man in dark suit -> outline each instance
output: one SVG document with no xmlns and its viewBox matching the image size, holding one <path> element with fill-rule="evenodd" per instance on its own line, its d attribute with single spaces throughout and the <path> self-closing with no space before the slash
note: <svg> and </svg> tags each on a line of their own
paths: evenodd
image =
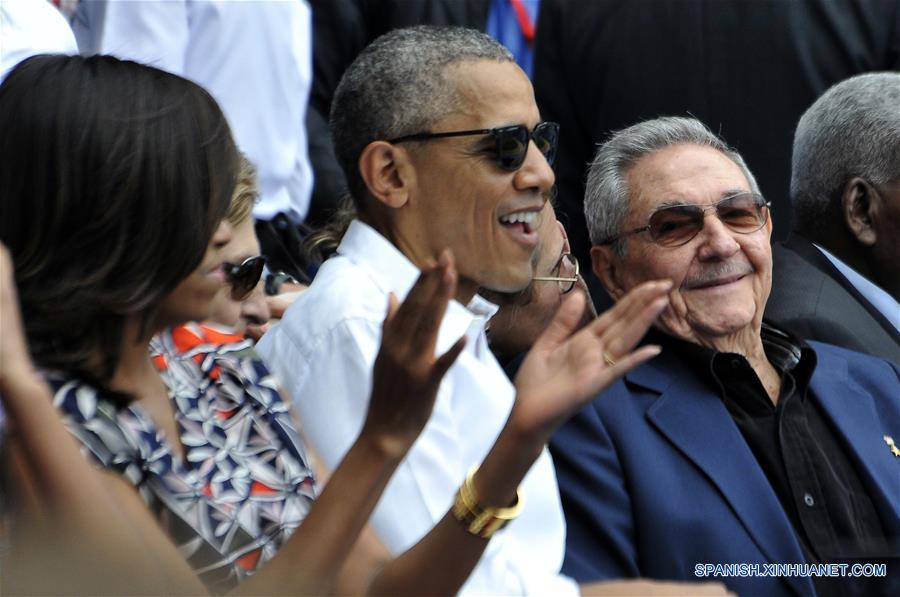
<svg viewBox="0 0 900 597">
<path fill-rule="evenodd" d="M 568 229 L 574 253 L 588 270 L 590 244 L 583 214 L 584 172 L 597 147 L 613 131 L 659 115 L 693 115 L 730 141 L 743 155 L 773 206 L 775 238 L 784 239 L 789 231 L 789 196 L 791 132 L 801 113 L 832 84 L 853 75 L 868 71 L 900 70 L 900 0 L 652 0 L 542 0 L 535 43 L 534 83 L 537 101 L 543 116 L 561 124 L 560 149 L 556 167 L 560 218 Z M 604 293 L 594 291 L 595 301 Z"/>
<path fill-rule="evenodd" d="M 897 557 L 900 521 L 900 368 L 888 362 L 826 344 L 808 343 L 761 320 L 771 284 L 771 222 L 768 207 L 743 159 L 694 118 L 659 118 L 620 131 L 601 147 L 589 172 L 585 205 L 591 234 L 593 269 L 614 300 L 646 279 L 670 278 L 674 283 L 669 306 L 659 317 L 651 341 L 662 346 L 661 356 L 633 370 L 562 427 L 551 441 L 568 527 L 565 572 L 580 580 L 636 576 L 666 579 L 691 579 L 711 575 L 739 594 L 790 595 L 854 591 L 898 593 L 900 581 Z M 885 563 L 887 577 L 872 579 L 849 578 L 859 561 Z M 777 564 L 799 565 L 791 572 L 778 572 Z M 805 564 L 836 564 L 809 572 Z M 602 355 L 607 362 L 616 362 L 614 349 Z"/>
<path fill-rule="evenodd" d="M 795 133 L 791 193 L 793 208 L 793 233 L 787 242 L 774 248 L 773 290 L 766 308 L 766 317 L 809 339 L 820 340 L 879 356 L 900 363 L 900 180 L 900 72 L 859 75 L 833 86 L 808 109 L 800 120 Z"/>
</svg>

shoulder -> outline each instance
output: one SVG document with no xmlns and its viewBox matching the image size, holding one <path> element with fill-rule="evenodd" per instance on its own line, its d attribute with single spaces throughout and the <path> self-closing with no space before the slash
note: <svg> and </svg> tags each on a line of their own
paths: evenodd
<svg viewBox="0 0 900 597">
<path fill-rule="evenodd" d="M 827 369 L 845 364 L 848 375 L 853 378 L 878 379 L 890 384 L 897 384 L 900 377 L 900 365 L 885 359 L 827 343 L 815 341 L 809 341 L 809 345 L 814 348 L 818 358 L 817 372 L 821 369 Z M 898 387 L 898 396 L 900 396 L 900 387 Z"/>
<path fill-rule="evenodd" d="M 81 444 L 84 451 L 100 466 L 119 471 L 133 484 L 138 484 L 143 477 L 143 462 L 148 447 L 156 444 L 157 430 L 150 420 L 127 406 L 120 405 L 104 390 L 83 380 L 67 377 L 57 373 L 50 373 L 45 376 L 53 392 L 53 400 L 68 430 Z"/>
<path fill-rule="evenodd" d="M 337 256 L 328 260 L 320 269 L 310 287 L 289 308 L 280 322 L 269 331 L 257 347 L 266 359 L 279 358 L 278 354 L 284 351 L 295 352 L 307 358 L 319 352 L 320 345 L 349 340 L 358 335 L 380 338 L 381 325 L 387 309 L 387 292 L 380 287 L 366 267 L 356 264 L 345 257 Z"/>
</svg>

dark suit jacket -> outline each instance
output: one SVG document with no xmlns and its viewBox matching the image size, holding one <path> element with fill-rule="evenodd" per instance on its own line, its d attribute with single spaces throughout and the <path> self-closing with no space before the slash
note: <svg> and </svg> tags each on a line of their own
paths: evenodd
<svg viewBox="0 0 900 597">
<path fill-rule="evenodd" d="M 826 342 L 900 363 L 900 335 L 891 323 L 873 306 L 853 286 L 816 247 L 804 238 L 794 235 L 786 242 L 773 245 L 773 283 L 765 314 L 767 318 L 785 327 L 799 337 Z"/>
<path fill-rule="evenodd" d="M 585 271 L 589 270 L 589 242 L 582 208 L 586 165 L 593 158 L 597 145 L 615 130 L 655 117 L 694 115 L 740 151 L 768 199 L 773 202 L 774 238 L 785 239 L 790 228 L 789 183 L 793 132 L 800 115 L 831 85 L 863 71 L 900 70 L 900 0 L 542 0 L 535 42 L 534 87 L 542 117 L 561 123 L 559 154 L 556 163 L 560 217 L 564 215 L 570 242 Z M 591 286 L 595 301 L 606 296 Z"/>
<path fill-rule="evenodd" d="M 567 555 L 562 571 L 580 581 L 606 578 L 629 577 L 694 580 L 695 565 L 703 563 L 801 563 L 805 561 L 789 520 L 765 475 L 721 399 L 711 392 L 674 353 L 664 353 L 626 375 L 559 430 L 551 442 L 567 523 Z M 888 362 L 833 346 L 810 342 L 819 358 L 809 389 L 833 425 L 874 504 L 888 536 L 900 538 L 900 458 L 892 455 L 882 436 L 891 435 L 900 442 L 900 369 Z M 810 578 L 728 578 L 720 579 L 740 595 L 808 595 L 814 592 Z M 894 570 L 892 581 L 900 585 L 900 572 Z"/>
</svg>

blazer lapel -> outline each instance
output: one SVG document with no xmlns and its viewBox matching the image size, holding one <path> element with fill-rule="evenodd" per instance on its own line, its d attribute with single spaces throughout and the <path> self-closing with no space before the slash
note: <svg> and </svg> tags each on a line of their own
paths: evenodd
<svg viewBox="0 0 900 597">
<path fill-rule="evenodd" d="M 770 562 L 776 563 L 805 561 L 791 526 L 775 493 L 722 401 L 671 355 L 664 353 L 653 361 L 627 375 L 627 380 L 662 394 L 647 411 L 647 417 L 658 430 L 705 474 L 719 490 L 752 539 Z M 810 578 L 789 577 L 784 579 L 799 594 L 814 593 Z"/>
<path fill-rule="evenodd" d="M 900 459 L 893 455 L 884 440 L 884 435 L 892 433 L 900 435 L 900 429 L 885 429 L 872 396 L 849 378 L 847 361 L 826 351 L 817 351 L 818 363 L 810 387 L 813 397 L 817 400 L 848 447 L 849 451 L 870 491 L 870 496 L 881 513 L 886 532 L 893 536 L 900 536 Z"/>
</svg>

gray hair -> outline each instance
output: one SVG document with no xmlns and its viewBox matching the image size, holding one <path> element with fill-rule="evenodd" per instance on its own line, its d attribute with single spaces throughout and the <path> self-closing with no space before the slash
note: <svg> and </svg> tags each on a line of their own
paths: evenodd
<svg viewBox="0 0 900 597">
<path fill-rule="evenodd" d="M 487 35 L 476 30 L 458 27 L 416 26 L 391 31 L 376 39 L 358 56 L 345 72 L 336 90 L 330 116 L 330 125 L 337 157 L 347 179 L 350 192 L 358 209 L 362 210 L 367 190 L 358 170 L 358 160 L 364 148 L 373 141 L 391 139 L 428 130 L 437 121 L 456 109 L 460 101 L 457 90 L 445 75 L 448 66 L 467 60 L 489 60 L 503 62 L 515 62 L 509 50 Z"/>
<path fill-rule="evenodd" d="M 689 144 L 710 147 L 721 152 L 730 159 L 740 168 L 747 179 L 752 192 L 759 193 L 759 186 L 741 156 L 697 119 L 689 117 L 662 117 L 641 122 L 619 131 L 614 132 L 606 142 L 600 145 L 588 172 L 584 202 L 585 216 L 592 244 L 599 244 L 619 234 L 628 210 L 629 192 L 625 180 L 627 172 L 642 157 L 673 145 Z M 620 240 L 613 243 L 613 248 L 620 256 L 624 255 L 624 244 Z"/>
<path fill-rule="evenodd" d="M 824 224 L 840 221 L 842 189 L 851 178 L 859 176 L 873 184 L 884 184 L 900 177 L 900 73 L 883 72 L 864 74 L 847 79 L 833 86 L 814 102 L 800 119 L 794 137 L 792 162 L 791 193 L 794 229 L 814 238 L 813 231 Z"/>
</svg>

